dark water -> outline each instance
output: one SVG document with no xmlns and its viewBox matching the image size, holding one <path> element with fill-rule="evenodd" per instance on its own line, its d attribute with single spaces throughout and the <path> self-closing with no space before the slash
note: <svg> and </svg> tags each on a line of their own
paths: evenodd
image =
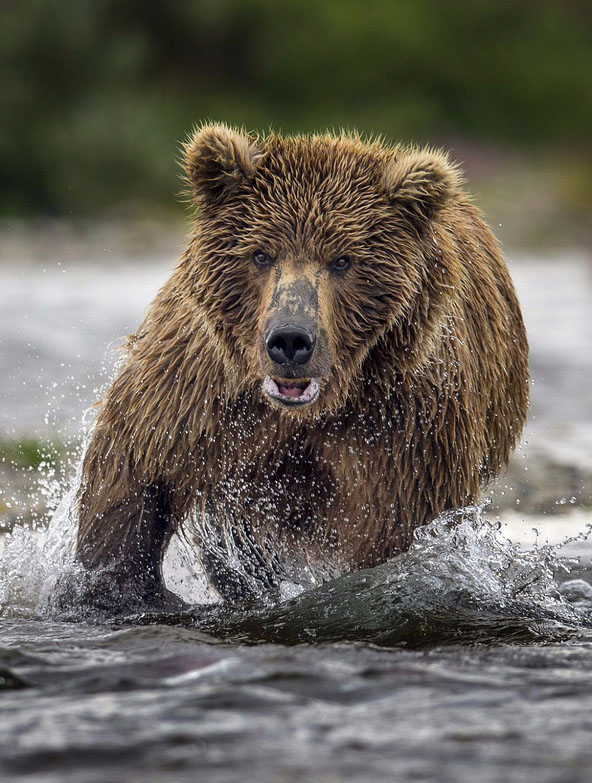
<svg viewBox="0 0 592 783">
<path fill-rule="evenodd" d="M 116 630 L 80 624 L 68 625 L 3 620 L 1 658 L 19 678 L 5 670 L 1 676 L 0 767 L 5 780 L 82 781 L 386 781 L 413 780 L 448 781 L 589 781 L 592 768 L 592 645 L 587 641 L 526 646 L 459 645 L 421 650 L 388 650 L 336 643 L 300 647 L 223 645 L 193 629 L 157 625 Z"/>
<path fill-rule="evenodd" d="M 518 550 L 475 507 L 453 517 L 443 517 L 421 531 L 411 550 L 381 567 L 345 576 L 274 606 L 226 609 L 216 604 L 202 605 L 177 615 L 147 615 L 99 621 L 83 617 L 68 623 L 51 619 L 51 577 L 67 562 L 67 549 L 56 545 L 56 533 L 64 534 L 64 516 L 43 540 L 23 532 L 6 541 L 0 587 L 5 586 L 0 631 L 0 780 L 65 781 L 351 781 L 588 781 L 592 772 L 592 587 L 549 546 Z"/>
</svg>

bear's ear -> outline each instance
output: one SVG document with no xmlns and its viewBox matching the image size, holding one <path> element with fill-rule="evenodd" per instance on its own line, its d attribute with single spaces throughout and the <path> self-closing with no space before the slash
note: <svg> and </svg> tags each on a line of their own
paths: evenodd
<svg viewBox="0 0 592 783">
<path fill-rule="evenodd" d="M 413 149 L 405 150 L 399 149 L 386 165 L 383 177 L 383 185 L 390 200 L 417 224 L 423 223 L 435 215 L 459 188 L 461 183 L 460 175 L 444 153 L 427 149 L 421 150 Z"/>
<path fill-rule="evenodd" d="M 263 156 L 263 152 L 250 136 L 221 124 L 203 126 L 196 130 L 184 146 L 183 165 L 192 196 L 198 203 L 215 201 L 234 188 L 243 180 L 254 176 L 259 159 Z"/>
</svg>

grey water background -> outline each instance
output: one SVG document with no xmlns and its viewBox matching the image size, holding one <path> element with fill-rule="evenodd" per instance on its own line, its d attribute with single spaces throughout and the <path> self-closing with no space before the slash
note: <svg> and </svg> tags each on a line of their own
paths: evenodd
<svg viewBox="0 0 592 783">
<path fill-rule="evenodd" d="M 67 514 L 60 510 L 50 530 L 27 531 L 17 524 L 0 542 L 0 779 L 4 780 L 61 781 L 320 781 L 589 781 L 592 771 L 592 591 L 589 574 L 590 544 L 582 537 L 591 521 L 592 411 L 589 400 L 592 376 L 592 266 L 584 255 L 520 256 L 509 259 L 531 340 L 532 409 L 523 444 L 494 493 L 490 511 L 468 510 L 427 527 L 408 553 L 377 569 L 347 576 L 273 607 L 226 611 L 213 603 L 183 561 L 189 555 L 180 547 L 168 566 L 172 586 L 205 605 L 178 616 L 142 616 L 111 622 L 55 622 L 44 613 L 62 539 L 67 538 Z M 138 324 L 143 310 L 174 264 L 174 253 L 133 260 L 106 255 L 87 263 L 66 254 L 37 261 L 5 258 L 0 269 L 0 426 L 6 435 L 80 435 L 82 412 L 93 402 L 113 371 L 116 344 Z"/>
</svg>

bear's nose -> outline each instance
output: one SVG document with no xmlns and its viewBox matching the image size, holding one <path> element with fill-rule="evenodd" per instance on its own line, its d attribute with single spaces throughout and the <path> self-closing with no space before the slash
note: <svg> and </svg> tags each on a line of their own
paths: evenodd
<svg viewBox="0 0 592 783">
<path fill-rule="evenodd" d="M 298 325 L 287 324 L 271 329 L 266 336 L 266 346 L 269 357 L 275 364 L 305 364 L 311 358 L 317 337 Z"/>
</svg>

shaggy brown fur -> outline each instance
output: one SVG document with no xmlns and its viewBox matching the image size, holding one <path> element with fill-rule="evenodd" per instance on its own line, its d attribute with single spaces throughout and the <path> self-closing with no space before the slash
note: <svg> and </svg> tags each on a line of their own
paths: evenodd
<svg viewBox="0 0 592 783">
<path fill-rule="evenodd" d="M 227 599 L 274 587 L 293 563 L 328 573 L 376 565 L 409 546 L 413 530 L 445 510 L 473 502 L 506 461 L 522 429 L 528 405 L 527 340 L 513 286 L 495 238 L 461 188 L 458 173 L 441 152 L 367 142 L 353 135 L 255 138 L 217 124 L 199 129 L 185 147 L 185 170 L 197 210 L 189 245 L 174 273 L 153 302 L 137 334 L 129 341 L 125 362 L 103 402 L 84 461 L 80 496 L 79 558 L 90 570 L 105 567 L 130 582 L 137 600 L 156 601 L 162 593 L 160 565 L 171 534 L 193 517 L 198 552 L 214 586 Z M 264 347 L 270 324 L 297 319 L 317 340 L 311 360 L 300 369 L 293 365 L 280 374 Z M 276 388 L 305 376 L 318 378 L 319 394 L 310 404 L 287 407 L 263 392 L 264 376 L 281 376 Z"/>
</svg>

